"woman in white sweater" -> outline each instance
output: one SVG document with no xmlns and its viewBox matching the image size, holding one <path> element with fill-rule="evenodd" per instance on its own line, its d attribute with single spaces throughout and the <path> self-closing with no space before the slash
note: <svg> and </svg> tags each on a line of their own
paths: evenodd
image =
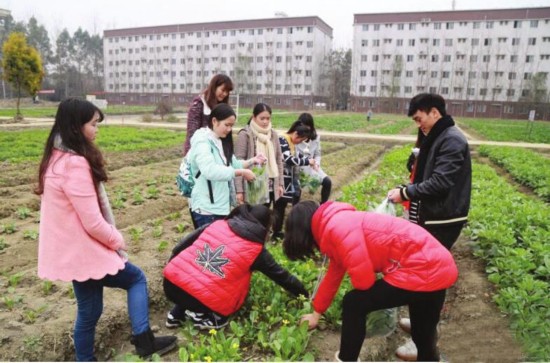
<svg viewBox="0 0 550 363">
<path fill-rule="evenodd" d="M 330 177 L 321 169 L 321 148 L 320 137 L 316 132 L 312 115 L 308 113 L 303 113 L 299 116 L 298 120 L 309 126 L 311 130 L 309 139 L 302 142 L 296 145 L 296 148 L 299 153 L 310 158 L 315 159 L 317 167 L 313 168 L 309 165 L 299 167 L 302 173 L 303 172 L 308 176 L 312 178 L 317 178 L 321 183 L 321 199 L 320 203 L 322 204 L 328 200 L 331 192 L 332 183 Z M 300 195 L 298 192 L 297 199 L 294 204 L 295 204 L 300 200 Z"/>
</svg>

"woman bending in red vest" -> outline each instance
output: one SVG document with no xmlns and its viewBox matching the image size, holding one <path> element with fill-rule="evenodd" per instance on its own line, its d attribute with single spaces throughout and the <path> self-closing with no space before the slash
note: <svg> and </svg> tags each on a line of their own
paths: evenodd
<svg viewBox="0 0 550 363">
<path fill-rule="evenodd" d="M 216 221 L 196 230 L 182 239 L 173 251 L 171 260 L 164 270 L 164 290 L 167 297 L 177 305 L 167 315 L 166 327 L 172 328 L 180 326 L 186 316 L 192 320 L 195 326 L 202 329 L 221 328 L 227 324 L 227 317 L 239 310 L 244 302 L 249 290 L 252 272 L 256 270 L 261 272 L 294 295 L 310 296 L 301 282 L 278 264 L 264 246 L 271 223 L 271 216 L 269 208 L 263 205 L 242 204 L 234 209 L 225 219 Z"/>
<path fill-rule="evenodd" d="M 377 310 L 408 305 L 411 322 L 411 335 L 418 349 L 418 361 L 439 361 L 436 328 L 447 289 L 456 281 L 458 273 L 454 260 L 449 251 L 423 228 L 400 218 L 380 214 L 356 211 L 352 205 L 336 202 L 327 202 L 320 206 L 314 201 L 303 201 L 294 206 L 287 219 L 283 248 L 286 255 L 292 260 L 312 255 L 318 250 L 327 256 L 330 262 L 327 271 L 313 300 L 314 313 L 303 316 L 302 321 L 307 321 L 311 329 L 316 327 L 320 317 L 329 307 L 345 274 L 349 276 L 354 289 L 344 295 L 340 351 L 336 353 L 336 358 L 345 361 L 357 361 L 366 333 L 366 318 L 368 313 Z M 376 280 L 376 273 L 382 273 L 384 278 Z"/>
</svg>

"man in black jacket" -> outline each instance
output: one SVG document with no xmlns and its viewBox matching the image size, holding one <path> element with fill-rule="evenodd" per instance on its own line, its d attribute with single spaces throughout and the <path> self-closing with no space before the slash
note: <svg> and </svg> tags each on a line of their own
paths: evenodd
<svg viewBox="0 0 550 363">
<path fill-rule="evenodd" d="M 454 121 L 446 112 L 445 101 L 440 95 L 423 93 L 411 98 L 408 114 L 415 122 L 423 135 L 419 153 L 412 167 L 412 183 L 388 191 L 388 199 L 395 203 L 410 201 L 409 214 L 409 220 L 420 225 L 428 231 L 449 250 L 457 240 L 463 227 L 467 220 L 470 203 L 472 170 L 470 153 L 467 140 L 460 130 L 456 127 Z M 397 349 L 397 354 L 400 358 L 410 360 L 416 358 L 416 349 L 412 343 L 408 343 Z M 410 329 L 410 324 L 407 320 L 399 323 L 405 330 Z"/>
</svg>

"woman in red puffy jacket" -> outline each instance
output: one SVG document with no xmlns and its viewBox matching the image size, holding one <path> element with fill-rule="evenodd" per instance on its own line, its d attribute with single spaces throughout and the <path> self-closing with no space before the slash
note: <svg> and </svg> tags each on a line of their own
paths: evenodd
<svg viewBox="0 0 550 363">
<path fill-rule="evenodd" d="M 176 304 L 167 317 L 166 326 L 170 328 L 179 326 L 186 315 L 196 327 L 203 329 L 220 328 L 227 324 L 228 316 L 238 311 L 244 302 L 249 290 L 252 272 L 258 270 L 297 297 L 301 294 L 308 297 L 308 292 L 300 281 L 277 263 L 264 245 L 271 223 L 271 212 L 267 206 L 243 204 L 234 209 L 225 219 L 216 221 L 197 230 L 188 235 L 174 248 L 171 259 L 164 271 L 164 290 L 167 297 Z"/>
<path fill-rule="evenodd" d="M 318 250 L 329 258 L 328 270 L 320 285 L 313 302 L 314 313 L 303 316 L 302 321 L 307 321 L 311 329 L 315 328 L 322 313 L 327 310 L 339 288 L 344 275 L 348 274 L 354 289 L 346 294 L 343 301 L 342 326 L 340 350 L 336 357 L 344 361 L 356 361 L 366 334 L 366 318 L 368 313 L 377 310 L 408 305 L 411 322 L 411 335 L 418 349 L 418 361 L 439 361 L 436 328 L 445 297 L 445 291 L 456 282 L 458 273 L 453 257 L 431 234 L 420 227 L 403 219 L 381 214 L 357 211 L 352 205 L 330 201 L 320 206 L 314 201 L 303 201 L 294 206 L 286 221 L 286 231 L 283 246 L 285 254 L 292 260 L 312 255 Z M 377 279 L 377 273 L 381 273 L 383 278 Z"/>
</svg>

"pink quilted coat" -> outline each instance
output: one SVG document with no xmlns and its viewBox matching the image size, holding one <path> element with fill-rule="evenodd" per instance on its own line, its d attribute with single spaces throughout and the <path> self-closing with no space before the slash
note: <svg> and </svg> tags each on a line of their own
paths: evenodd
<svg viewBox="0 0 550 363">
<path fill-rule="evenodd" d="M 327 202 L 316 211 L 312 220 L 312 231 L 322 253 L 326 254 L 330 261 L 327 273 L 321 283 L 313 304 L 315 311 L 322 313 L 329 307 L 345 274 L 349 274 L 353 288 L 361 290 L 369 289 L 375 282 L 377 273 L 382 273 L 385 281 L 393 286 L 412 291 L 434 291 L 449 288 L 457 279 L 458 271 L 453 258 L 449 251 L 444 247 L 428 232 L 421 227 L 403 219 L 380 214 L 356 211 L 354 207 L 348 204 L 336 202 Z"/>
</svg>

